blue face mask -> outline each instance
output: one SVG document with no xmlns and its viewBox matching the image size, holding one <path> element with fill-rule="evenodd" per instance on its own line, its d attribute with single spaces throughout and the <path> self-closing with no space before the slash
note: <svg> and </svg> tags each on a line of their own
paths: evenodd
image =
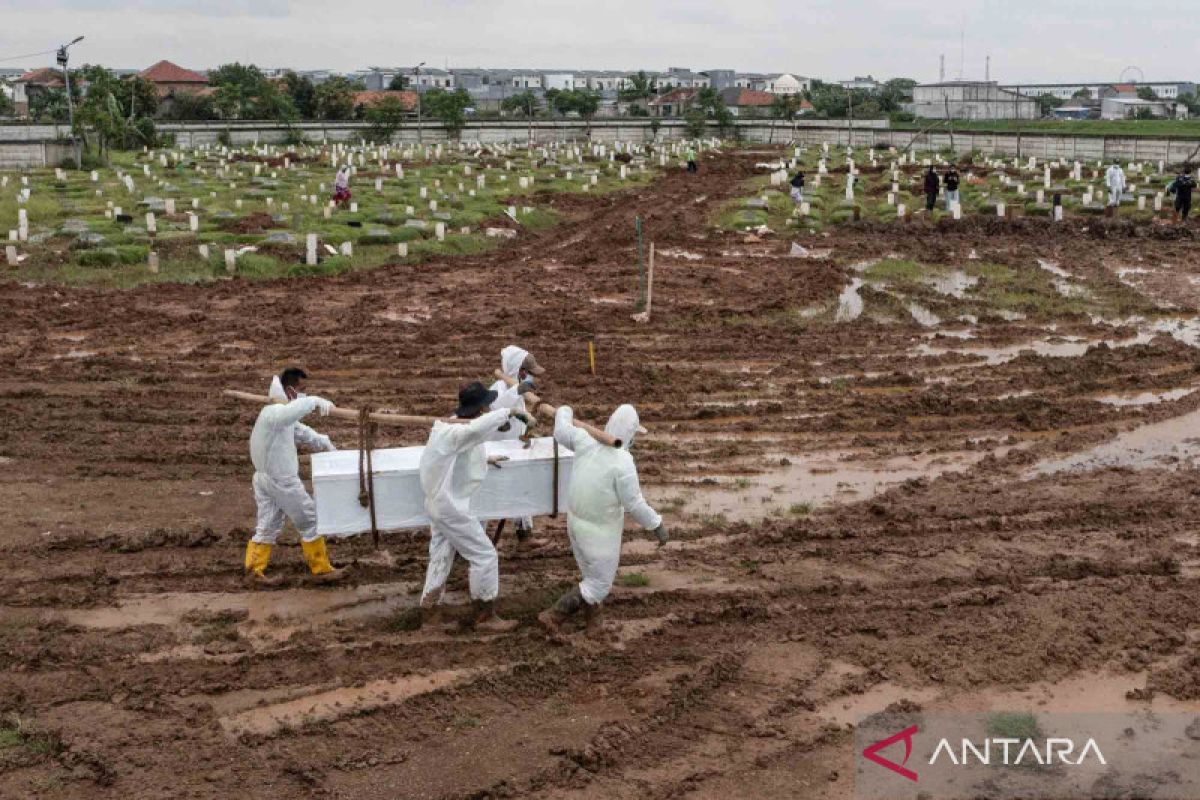
<svg viewBox="0 0 1200 800">
<path fill-rule="evenodd" d="M 521 382 L 526 384 L 532 387 L 535 383 L 534 376 L 531 374 L 527 374 L 522 380 Z"/>
</svg>

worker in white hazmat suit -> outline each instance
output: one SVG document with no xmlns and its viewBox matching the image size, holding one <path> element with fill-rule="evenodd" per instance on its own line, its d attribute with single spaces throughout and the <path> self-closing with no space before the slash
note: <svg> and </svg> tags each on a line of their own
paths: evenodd
<svg viewBox="0 0 1200 800">
<path fill-rule="evenodd" d="M 629 513 L 640 526 L 654 532 L 661 546 L 667 542 L 668 534 L 661 517 L 645 500 L 641 491 L 635 461 L 628 450 L 639 427 L 639 418 L 632 405 L 621 405 L 610 418 L 604 430 L 623 444 L 618 448 L 603 444 L 573 424 L 573 409 L 561 406 L 556 413 L 554 435 L 559 443 L 573 451 L 574 457 L 568 493 L 568 532 L 575 557 L 582 574 L 582 581 L 561 597 L 553 607 L 539 615 L 539 621 L 553 632 L 568 618 L 582 609 L 587 617 L 589 627 L 596 627 L 600 605 L 609 593 L 619 565 L 625 512 Z"/>
<path fill-rule="evenodd" d="M 546 370 L 537 363 L 533 355 L 516 345 L 510 345 L 501 350 L 501 370 L 508 377 L 517 381 L 516 385 L 510 387 L 504 380 L 498 380 L 489 388 L 497 393 L 497 399 L 491 405 L 492 410 L 503 408 L 515 409 L 524 412 L 528 411 L 522 396 L 533 389 L 535 376 L 541 376 Z M 525 542 L 531 537 L 533 530 L 533 521 L 531 516 L 515 520 L 516 537 L 519 544 Z M 504 439 L 520 439 L 526 432 L 526 426 L 518 421 L 514 420 L 509 431 L 499 438 Z"/>
<path fill-rule="evenodd" d="M 269 395 L 274 402 L 261 410 L 251 434 L 250 451 L 255 470 L 253 485 L 257 508 L 256 534 L 247 544 L 245 563 L 247 583 L 253 586 L 274 586 L 280 579 L 265 576 L 273 545 L 282 531 L 285 518 L 291 519 L 300 534 L 302 551 L 315 580 L 325 583 L 339 580 L 345 576 L 345 569 L 336 569 L 330 564 L 324 539 L 318 534 L 315 506 L 299 476 L 297 445 L 313 451 L 331 451 L 336 450 L 328 436 L 321 435 L 299 421 L 315 410 L 326 417 L 334 406 L 328 399 L 304 395 L 306 372 L 297 368 L 289 368 L 272 380 Z"/>
<path fill-rule="evenodd" d="M 489 462 L 483 445 L 486 441 L 498 439 L 505 434 L 512 420 L 530 427 L 536 424 L 532 417 L 519 410 L 504 408 L 486 411 L 497 398 L 497 393 L 476 382 L 461 389 L 455 418 L 472 420 L 468 423 L 435 422 L 419 462 L 420 483 L 425 495 L 425 508 L 431 520 L 430 558 L 421 603 L 423 622 L 429 622 L 436 615 L 456 554 L 463 556 L 469 563 L 468 575 L 472 609 L 465 623 L 467 627 L 495 631 L 511 630 L 517 623 L 501 619 L 495 612 L 495 601 L 499 593 L 498 555 L 495 547 L 485 534 L 482 523 L 470 514 L 470 499 L 484 479 Z"/>
<path fill-rule="evenodd" d="M 1109 192 L 1108 206 L 1115 208 L 1119 205 L 1121 197 L 1126 188 L 1126 176 L 1124 171 L 1115 161 L 1107 170 L 1105 176 L 1105 182 Z"/>
</svg>

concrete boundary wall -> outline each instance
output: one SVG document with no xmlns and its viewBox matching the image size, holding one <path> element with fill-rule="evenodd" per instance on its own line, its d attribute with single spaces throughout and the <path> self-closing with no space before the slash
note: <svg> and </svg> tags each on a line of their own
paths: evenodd
<svg viewBox="0 0 1200 800">
<path fill-rule="evenodd" d="M 843 146 L 851 143 L 856 149 L 897 147 L 922 152 L 952 150 L 962 155 L 977 151 L 989 155 L 1091 162 L 1113 159 L 1123 161 L 1144 160 L 1177 163 L 1192 155 L 1200 145 L 1200 140 L 1163 137 L 1061 135 L 1052 133 L 964 132 L 952 134 L 944 130 L 926 133 L 890 129 L 885 120 L 847 121 L 800 121 L 738 120 L 737 131 L 746 142 L 819 146 L 824 142 Z M 459 138 L 484 145 L 503 142 L 540 144 L 568 140 L 652 142 L 677 140 L 686 137 L 686 124 L 679 120 L 661 120 L 656 128 L 649 119 L 594 120 L 590 125 L 579 119 L 545 121 L 469 121 Z M 310 142 L 357 142 L 368 135 L 369 125 L 360 122 L 300 123 L 291 128 L 264 122 L 161 123 L 160 133 L 174 135 L 177 147 L 185 148 L 216 144 L 225 131 L 234 145 L 279 144 L 299 132 Z M 62 140 L 69 134 L 66 125 L 0 125 L 0 169 L 9 170 L 56 165 L 69 153 Z M 394 143 L 445 142 L 449 136 L 439 123 L 424 122 L 419 131 L 415 122 L 403 126 L 393 138 Z"/>
</svg>

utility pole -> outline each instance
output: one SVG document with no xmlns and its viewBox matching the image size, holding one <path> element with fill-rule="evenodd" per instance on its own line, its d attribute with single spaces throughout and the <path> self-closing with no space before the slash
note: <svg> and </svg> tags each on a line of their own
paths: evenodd
<svg viewBox="0 0 1200 800">
<path fill-rule="evenodd" d="M 939 77 L 939 82 L 945 82 L 945 54 L 941 54 L 940 58 Z"/>
<path fill-rule="evenodd" d="M 413 68 L 413 74 L 417 80 L 414 83 L 414 89 L 417 95 L 418 136 L 418 145 L 423 144 L 422 119 L 422 94 L 420 90 L 419 77 L 421 68 L 427 62 L 422 62 Z"/>
<path fill-rule="evenodd" d="M 990 82 L 990 54 L 986 56 L 985 67 L 985 82 Z"/>
<path fill-rule="evenodd" d="M 82 169 L 80 144 L 75 135 L 73 116 L 73 104 L 68 67 L 69 48 L 86 37 L 80 36 L 69 43 L 61 46 L 57 52 L 57 63 L 62 67 L 68 110 L 68 115 L 76 167 L 77 171 Z"/>
</svg>

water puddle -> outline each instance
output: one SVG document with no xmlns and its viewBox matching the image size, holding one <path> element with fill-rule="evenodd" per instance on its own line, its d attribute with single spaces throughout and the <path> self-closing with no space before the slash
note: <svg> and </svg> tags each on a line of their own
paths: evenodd
<svg viewBox="0 0 1200 800">
<path fill-rule="evenodd" d="M 863 284 L 863 279 L 856 278 L 840 293 L 838 300 L 838 307 L 835 317 L 836 322 L 848 322 L 856 320 L 862 313 L 864 309 L 864 301 L 859 292 Z"/>
<path fill-rule="evenodd" d="M 713 475 L 714 483 L 690 483 L 653 489 L 654 500 L 684 497 L 683 511 L 691 515 L 719 516 L 731 521 L 751 521 L 770 516 L 807 513 L 814 508 L 840 502 L 853 502 L 869 498 L 896 485 L 915 478 L 934 478 L 944 474 L 965 471 L 989 455 L 1004 456 L 1013 446 L 1003 446 L 992 451 L 955 451 L 926 455 L 879 458 L 849 451 L 826 451 L 781 457 L 777 454 L 762 457 L 775 462 L 787 461 L 782 467 L 764 474 L 751 476 Z"/>
<path fill-rule="evenodd" d="M 341 590 L 291 589 L 265 592 L 225 593 L 188 592 L 134 595 L 111 607 L 50 612 L 71 625 L 97 629 L 120 629 L 143 625 L 176 625 L 184 623 L 187 617 L 201 618 L 226 613 L 245 614 L 246 623 L 267 623 L 282 619 L 302 619 L 307 622 L 329 619 L 350 619 L 387 614 L 417 604 L 416 596 L 410 593 L 414 586 L 405 582 L 367 585 Z"/>
<path fill-rule="evenodd" d="M 968 291 L 976 286 L 979 282 L 979 277 L 971 276 L 961 270 L 954 270 L 947 273 L 941 273 L 928 277 L 925 282 L 940 294 L 954 298 L 963 299 Z"/>
<path fill-rule="evenodd" d="M 691 261 L 695 261 L 702 260 L 703 256 L 699 254 L 681 249 L 663 249 L 658 251 L 658 255 L 671 258 L 679 258 Z"/>
<path fill-rule="evenodd" d="M 1143 406 L 1178 400 L 1195 392 L 1196 388 L 1179 388 L 1160 392 L 1115 393 L 1100 395 L 1092 398 L 1101 403 L 1117 407 Z"/>
<path fill-rule="evenodd" d="M 1111 348 L 1124 348 L 1149 343 L 1154 337 L 1154 332 L 1143 332 L 1131 338 L 1119 340 L 1097 339 L 1084 339 L 1080 337 L 1059 337 L 1038 340 L 1002 347 L 945 348 L 925 343 L 918 345 L 912 353 L 918 357 L 933 357 L 945 355 L 975 356 L 981 359 L 984 365 L 995 366 L 1014 360 L 1024 352 L 1031 352 L 1039 356 L 1069 358 L 1082 356 L 1094 347 L 1104 344 Z"/>
<path fill-rule="evenodd" d="M 1071 274 L 1057 265 L 1057 263 L 1044 260 L 1038 258 L 1037 263 L 1040 268 L 1059 278 L 1068 279 L 1072 278 Z"/>
<path fill-rule="evenodd" d="M 1130 700 L 1127 694 L 1145 688 L 1148 673 L 1129 673 L 1118 675 L 1090 672 L 1076 675 L 1057 682 L 1038 682 L 1022 688 L 982 687 L 967 692 L 939 690 L 927 687 L 911 688 L 889 683 L 878 683 L 862 694 L 832 700 L 817 708 L 819 714 L 838 724 L 858 724 L 864 717 L 884 711 L 889 705 L 904 700 L 919 703 L 925 712 L 977 712 L 1086 714 L 1095 713 L 1119 714 L 1150 709 L 1161 713 L 1197 713 L 1194 702 L 1176 700 L 1160 693 L 1149 700 Z"/>
<path fill-rule="evenodd" d="M 1148 424 L 1120 434 L 1112 440 L 1080 453 L 1063 458 L 1044 461 L 1033 468 L 1033 475 L 1050 475 L 1067 471 L 1084 471 L 1112 467 L 1145 468 L 1177 468 L 1182 465 L 1191 465 L 1200 455 L 1200 440 L 1197 436 L 1200 419 L 1200 409 L 1165 421 Z"/>
<path fill-rule="evenodd" d="M 909 312 L 917 323 L 925 327 L 936 327 L 941 321 L 939 317 L 929 310 L 915 303 L 910 303 L 908 307 Z"/>
<path fill-rule="evenodd" d="M 399 704 L 413 697 L 445 688 L 484 671 L 477 669 L 456 669 L 428 674 L 376 680 L 359 687 L 345 687 L 308 695 L 303 697 L 254 708 L 219 719 L 222 728 L 231 735 L 238 736 L 245 734 L 270 735 L 285 727 L 290 728 L 331 720 Z"/>
</svg>

